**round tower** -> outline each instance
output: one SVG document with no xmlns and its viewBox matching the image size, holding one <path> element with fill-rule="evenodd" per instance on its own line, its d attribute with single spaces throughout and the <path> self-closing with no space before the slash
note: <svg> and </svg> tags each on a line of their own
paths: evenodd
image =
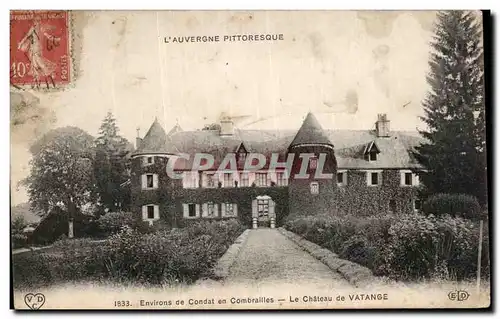
<svg viewBox="0 0 500 319">
<path fill-rule="evenodd" d="M 288 154 L 294 154 L 294 159 L 289 182 L 289 200 L 290 216 L 307 215 L 313 215 L 325 213 L 334 213 L 334 191 L 337 186 L 336 179 L 337 164 L 333 144 L 313 114 L 309 112 L 300 128 L 288 148 Z"/>
<path fill-rule="evenodd" d="M 131 156 L 131 206 L 134 213 L 145 222 L 151 224 L 160 219 L 164 220 L 170 224 L 175 223 L 174 216 L 170 216 L 168 212 L 173 211 L 170 206 L 173 203 L 170 179 L 166 169 L 169 158 L 174 157 L 177 152 L 174 146 L 169 142 L 169 138 L 156 118 L 143 139 L 136 137 L 136 149 Z"/>
</svg>

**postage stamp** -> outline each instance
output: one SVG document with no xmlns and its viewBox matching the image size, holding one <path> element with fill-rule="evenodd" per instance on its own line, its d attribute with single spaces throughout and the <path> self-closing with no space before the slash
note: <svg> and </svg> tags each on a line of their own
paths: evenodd
<svg viewBox="0 0 500 319">
<path fill-rule="evenodd" d="M 491 302 L 491 200 L 488 196 L 487 127 L 488 101 L 483 79 L 490 68 L 479 59 L 489 54 L 482 30 L 488 13 L 464 11 L 108 11 L 27 11 L 11 13 L 11 86 L 31 88 L 20 92 L 11 89 L 11 245 L 13 308 L 22 310 L 71 309 L 155 310 L 414 309 L 490 308 Z M 68 15 L 72 18 L 73 50 L 69 51 Z M 69 64 L 70 51 L 78 74 L 75 82 Z"/>
<path fill-rule="evenodd" d="M 69 25 L 69 11 L 18 11 L 12 10 L 10 14 L 10 80 L 11 86 L 18 87 L 26 86 L 37 89 L 42 88 L 48 89 L 63 86 L 71 82 L 70 34 Z"/>
</svg>

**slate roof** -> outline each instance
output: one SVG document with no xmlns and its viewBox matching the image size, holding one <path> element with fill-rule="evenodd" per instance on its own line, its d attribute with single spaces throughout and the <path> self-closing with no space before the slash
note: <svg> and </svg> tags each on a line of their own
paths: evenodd
<svg viewBox="0 0 500 319">
<path fill-rule="evenodd" d="M 174 154 L 178 152 L 174 144 L 172 143 L 162 127 L 156 117 L 153 123 L 138 147 L 132 155 L 147 154 Z"/>
<path fill-rule="evenodd" d="M 219 132 L 215 130 L 179 131 L 167 137 L 159 124 L 155 121 L 143 140 L 141 147 L 135 153 L 186 153 L 192 155 L 196 153 L 208 153 L 215 157 L 215 167 L 219 165 L 227 153 L 235 153 L 242 142 L 248 152 L 264 154 L 268 159 L 273 152 L 280 154 L 280 161 L 285 160 L 287 151 L 290 145 L 304 143 L 321 143 L 333 145 L 339 169 L 366 169 L 415 168 L 420 167 L 411 154 L 411 150 L 423 141 L 417 132 L 399 131 L 391 131 L 389 137 L 377 137 L 375 130 L 333 130 L 327 129 L 319 131 L 317 127 L 321 128 L 314 117 L 308 115 L 299 131 L 291 130 L 247 130 L 235 129 L 233 136 L 219 136 Z M 364 159 L 364 152 L 371 143 L 375 143 L 380 152 L 376 161 L 368 161 Z M 180 169 L 187 167 L 192 163 L 184 161 L 177 161 Z"/>
<path fill-rule="evenodd" d="M 182 129 L 178 123 L 168 132 L 167 136 L 170 136 L 178 132 L 182 131 Z"/>
<path fill-rule="evenodd" d="M 302 125 L 298 131 L 290 145 L 292 147 L 301 144 L 306 144 L 310 143 L 332 145 L 332 143 L 327 136 L 319 123 L 314 115 L 310 111 L 306 117 Z"/>
</svg>

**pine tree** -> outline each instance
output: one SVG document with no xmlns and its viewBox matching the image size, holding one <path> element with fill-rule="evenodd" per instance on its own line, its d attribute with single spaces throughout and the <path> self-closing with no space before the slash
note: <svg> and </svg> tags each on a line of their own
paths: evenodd
<svg viewBox="0 0 500 319">
<path fill-rule="evenodd" d="M 420 118 L 427 124 L 428 129 L 419 133 L 428 141 L 416 148 L 415 156 L 425 169 L 421 176 L 424 187 L 424 196 L 433 193 L 462 193 L 474 195 L 484 205 L 486 200 L 485 113 L 483 83 L 483 53 L 481 43 L 482 31 L 476 13 L 461 11 L 438 12 L 434 38 L 431 43 L 432 51 L 429 62 L 430 70 L 427 79 L 431 89 L 423 102 L 425 116 Z"/>
<path fill-rule="evenodd" d="M 119 130 L 116 121 L 111 112 L 108 112 L 101 125 L 99 131 L 99 135 L 96 141 L 96 158 L 94 166 L 94 172 L 96 183 L 95 191 L 100 205 L 104 211 L 110 211 L 127 210 L 130 202 L 129 195 L 129 189 L 121 185 L 129 179 L 128 168 L 128 162 L 126 156 L 130 148 L 130 143 L 124 138 L 118 134 Z"/>
</svg>

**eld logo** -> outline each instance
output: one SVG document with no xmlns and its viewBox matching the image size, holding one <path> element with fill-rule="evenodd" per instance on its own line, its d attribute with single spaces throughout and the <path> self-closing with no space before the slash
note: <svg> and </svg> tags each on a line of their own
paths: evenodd
<svg viewBox="0 0 500 319">
<path fill-rule="evenodd" d="M 455 290 L 457 291 L 450 291 L 448 294 L 448 298 L 453 301 L 464 301 L 468 299 L 470 295 L 467 291 L 459 290 Z"/>
</svg>

